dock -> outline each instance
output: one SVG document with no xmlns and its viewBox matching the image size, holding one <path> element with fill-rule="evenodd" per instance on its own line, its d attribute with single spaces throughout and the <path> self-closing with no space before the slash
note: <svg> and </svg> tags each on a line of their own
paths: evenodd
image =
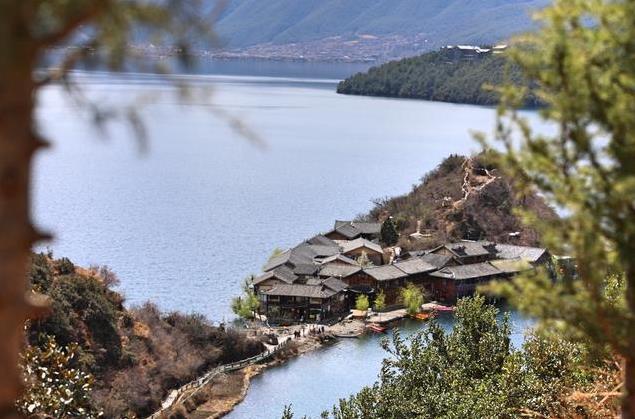
<svg viewBox="0 0 635 419">
<path fill-rule="evenodd" d="M 370 323 L 386 324 L 400 320 L 407 317 L 407 313 L 405 309 L 399 309 L 380 313 L 373 313 L 367 317 L 366 321 Z"/>
</svg>

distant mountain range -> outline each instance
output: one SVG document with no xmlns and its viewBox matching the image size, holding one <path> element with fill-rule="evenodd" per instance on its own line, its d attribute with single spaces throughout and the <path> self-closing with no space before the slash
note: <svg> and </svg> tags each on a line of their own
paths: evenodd
<svg viewBox="0 0 635 419">
<path fill-rule="evenodd" d="M 391 45 L 400 44 L 399 50 L 409 49 L 419 53 L 445 44 L 469 43 L 488 44 L 507 39 L 510 35 L 533 28 L 531 13 L 549 4 L 550 0 L 229 0 L 214 27 L 224 41 L 227 49 L 253 49 L 257 46 L 267 45 L 270 52 L 272 47 L 287 46 L 286 52 L 293 54 L 294 48 L 288 45 L 297 44 L 308 44 L 320 49 L 320 42 L 336 39 L 352 42 L 353 51 L 357 44 L 362 46 L 368 41 L 388 49 L 377 54 L 390 55 Z M 343 49 L 347 50 L 348 45 L 342 45 Z M 401 51 L 395 55 L 406 55 Z"/>
</svg>

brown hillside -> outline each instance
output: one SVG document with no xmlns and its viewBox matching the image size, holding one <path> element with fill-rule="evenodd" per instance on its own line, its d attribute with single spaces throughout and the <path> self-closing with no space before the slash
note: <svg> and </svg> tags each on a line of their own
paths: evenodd
<svg viewBox="0 0 635 419">
<path fill-rule="evenodd" d="M 514 210 L 520 208 L 528 209 L 543 218 L 557 217 L 555 211 L 537 194 L 518 195 L 514 189 L 513 182 L 506 178 L 494 167 L 486 165 L 482 156 L 466 157 L 452 154 L 435 169 L 423 177 L 420 184 L 416 185 L 411 192 L 406 195 L 378 200 L 375 207 L 366 217 L 373 219 L 383 219 L 389 215 L 394 217 L 401 235 L 400 245 L 406 249 L 418 249 L 429 248 L 443 242 L 466 239 L 475 240 L 487 240 L 525 245 L 537 245 L 541 241 L 538 233 L 530 227 L 523 225 Z M 420 234 L 417 238 L 409 236 L 416 231 L 420 223 Z"/>
<path fill-rule="evenodd" d="M 51 313 L 46 317 L 29 323 L 26 331 L 29 345 L 42 346 L 51 335 L 59 345 L 65 346 L 75 342 L 79 345 L 78 354 L 72 366 L 92 375 L 96 381 L 89 401 L 105 418 L 146 417 L 156 411 L 170 391 L 198 377 L 214 366 L 235 361 L 256 355 L 264 349 L 262 343 L 230 327 L 216 326 L 200 314 L 164 313 L 151 303 L 128 309 L 123 305 L 124 297 L 110 288 L 117 283 L 116 276 L 106 267 L 87 269 L 77 266 L 65 258 L 54 260 L 50 254 L 34 254 L 31 261 L 29 281 L 33 289 L 48 296 L 51 301 Z"/>
</svg>

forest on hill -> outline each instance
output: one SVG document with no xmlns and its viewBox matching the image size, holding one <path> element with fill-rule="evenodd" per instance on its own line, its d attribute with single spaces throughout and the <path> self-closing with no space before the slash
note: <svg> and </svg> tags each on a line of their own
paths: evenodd
<svg viewBox="0 0 635 419">
<path fill-rule="evenodd" d="M 326 0 L 322 1 L 304 0 L 229 0 L 215 25 L 216 32 L 232 47 L 240 47 L 263 43 L 283 44 L 310 41 L 335 36 L 347 36 L 365 34 L 380 35 L 392 35 L 425 34 L 431 41 L 439 43 L 474 42 L 482 43 L 495 42 L 516 33 L 534 28 L 530 13 L 549 4 L 549 0 L 482 0 L 477 2 L 468 0 L 437 0 L 431 1 L 409 0 Z"/>
<path fill-rule="evenodd" d="M 417 99 L 446 102 L 490 106 L 496 106 L 499 101 L 499 94 L 485 86 L 499 86 L 506 82 L 517 84 L 525 84 L 520 70 L 516 67 L 508 64 L 504 54 L 487 56 L 470 61 L 456 60 L 448 50 L 440 50 L 413 57 L 390 62 L 370 69 L 365 73 L 358 73 L 339 83 L 336 92 L 344 94 Z M 529 94 L 524 105 L 529 108 L 539 107 L 538 99 Z"/>
<path fill-rule="evenodd" d="M 26 330 L 27 346 L 24 352 L 22 367 L 27 378 L 26 398 L 19 403 L 24 413 L 32 417 L 57 411 L 60 417 L 102 417 L 106 418 L 147 417 L 158 409 L 169 391 L 198 377 L 214 366 L 237 361 L 260 353 L 265 348 L 261 342 L 246 337 L 241 333 L 230 328 L 212 325 L 204 316 L 196 314 L 163 313 L 151 303 L 129 309 L 123 307 L 124 297 L 111 288 L 118 283 L 115 274 L 106 267 L 83 268 L 75 265 L 67 258 L 54 259 L 51 254 L 33 254 L 28 278 L 32 289 L 47 296 L 51 302 L 51 314 L 41 319 L 28 322 Z M 66 399 L 73 402 L 64 407 L 63 415 L 58 404 Z M 67 388 L 70 394 L 62 394 Z"/>
<path fill-rule="evenodd" d="M 401 196 L 376 200 L 374 208 L 364 217 L 370 219 L 381 219 L 389 215 L 393 217 L 401 234 L 399 245 L 408 250 L 428 249 L 440 244 L 463 239 L 484 240 L 525 245 L 540 245 L 540 238 L 537 232 L 529 226 L 524 225 L 515 210 L 520 208 L 531 211 L 543 219 L 558 217 L 555 211 L 537 194 L 518 195 L 511 180 L 507 178 L 487 162 L 486 156 L 482 155 L 471 157 L 453 155 L 449 156 L 436 168 L 424 176 L 419 184 L 415 185 L 411 192 Z M 418 223 L 425 237 L 414 240 L 408 236 L 416 231 Z M 508 233 L 517 233 L 512 236 Z"/>
</svg>

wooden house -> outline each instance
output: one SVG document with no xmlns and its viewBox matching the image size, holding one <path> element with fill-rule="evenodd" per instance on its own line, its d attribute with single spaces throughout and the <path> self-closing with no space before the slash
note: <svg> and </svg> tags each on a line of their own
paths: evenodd
<svg viewBox="0 0 635 419">
<path fill-rule="evenodd" d="M 477 263 L 465 265 L 449 266 L 429 274 L 438 281 L 433 282 L 432 291 L 432 295 L 436 300 L 453 302 L 460 298 L 474 294 L 477 286 L 484 284 L 501 275 L 501 271 L 488 263 Z"/>
<path fill-rule="evenodd" d="M 324 235 L 315 236 L 269 260 L 264 268 L 264 273 L 253 281 L 253 287 L 261 302 L 260 312 L 275 322 L 321 321 L 340 314 L 352 306 L 357 295 L 361 293 L 373 296 L 384 291 L 387 306 L 399 304 L 399 296 L 402 288 L 411 282 L 423 289 L 427 298 L 440 301 L 454 302 L 459 298 L 473 294 L 479 285 L 485 284 L 493 279 L 506 279 L 545 263 L 550 268 L 552 256 L 543 248 L 501 244 L 485 241 L 466 241 L 451 243 L 426 251 L 418 251 L 386 258 L 382 246 L 370 240 L 379 236 L 381 227 L 380 223 L 362 223 L 337 221 L 333 231 Z M 372 266 L 362 266 L 357 259 L 365 254 Z"/>
<path fill-rule="evenodd" d="M 286 266 L 280 266 L 259 276 L 255 278 L 252 283 L 255 293 L 258 294 L 259 292 L 268 290 L 280 284 L 293 284 L 299 277 L 295 274 L 294 274 L 292 269 Z"/>
<path fill-rule="evenodd" d="M 370 240 L 375 240 L 379 238 L 381 230 L 381 223 L 346 221 L 342 221 L 336 220 L 333 229 L 324 235 L 326 238 L 333 240 L 353 240 L 359 238 L 364 238 Z"/>
<path fill-rule="evenodd" d="M 345 302 L 345 296 L 343 292 L 347 285 L 335 277 L 324 280 L 313 279 L 304 284 L 280 284 L 260 293 L 264 296 L 261 311 L 267 318 L 270 323 L 321 322 L 344 313 L 348 308 Z"/>
<path fill-rule="evenodd" d="M 398 303 L 400 291 L 407 283 L 408 275 L 394 265 L 382 265 L 363 269 L 363 276 L 360 277 L 361 280 L 366 279 L 366 283 L 370 286 L 378 293 L 383 291 L 386 297 L 386 304 L 390 306 Z"/>
<path fill-rule="evenodd" d="M 393 265 L 407 275 L 407 282 L 411 282 L 421 288 L 427 296 L 432 295 L 434 282 L 428 274 L 439 269 L 436 265 L 431 264 L 420 257 L 416 258 L 411 258 L 407 260 L 397 262 Z"/>
<path fill-rule="evenodd" d="M 384 253 L 382 247 L 378 244 L 363 238 L 358 238 L 358 239 L 347 241 L 337 241 L 341 248 L 342 255 L 354 260 L 358 260 L 364 253 L 374 265 L 382 265 L 384 262 Z"/>
<path fill-rule="evenodd" d="M 459 264 L 471 264 L 484 262 L 490 259 L 495 252 L 495 244 L 490 242 L 467 242 L 450 243 L 438 247 L 432 250 L 430 253 L 439 255 L 450 256 Z"/>
</svg>

